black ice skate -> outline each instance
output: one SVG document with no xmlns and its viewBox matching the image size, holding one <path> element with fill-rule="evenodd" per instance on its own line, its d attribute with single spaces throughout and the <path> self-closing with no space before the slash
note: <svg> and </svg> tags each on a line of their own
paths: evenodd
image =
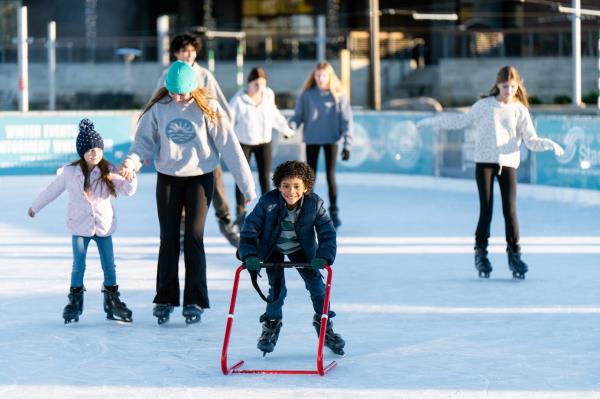
<svg viewBox="0 0 600 399">
<path fill-rule="evenodd" d="M 336 354 L 343 356 L 345 353 L 343 349 L 345 346 L 345 341 L 340 334 L 334 333 L 332 326 L 332 321 L 328 319 L 326 329 L 325 344 L 330 350 Z M 313 325 L 316 330 L 318 336 L 321 328 L 321 315 L 315 314 L 313 318 Z"/>
<path fill-rule="evenodd" d="M 198 305 L 193 304 L 191 305 L 186 305 L 183 307 L 182 314 L 185 318 L 186 325 L 187 324 L 193 324 L 197 323 L 201 321 L 201 314 L 203 313 L 203 309 Z"/>
<path fill-rule="evenodd" d="M 268 353 L 272 353 L 276 345 L 282 324 L 281 320 L 266 320 L 262 325 L 262 334 L 258 339 L 257 348 L 262 351 L 264 356 Z"/>
<path fill-rule="evenodd" d="M 238 249 L 240 239 L 239 228 L 236 224 L 232 223 L 228 218 L 218 218 L 218 222 L 219 230 L 232 246 Z"/>
<path fill-rule="evenodd" d="M 69 303 L 64 307 L 63 313 L 64 323 L 67 324 L 73 322 L 78 322 L 79 318 L 83 311 L 84 295 L 85 287 L 71 287 L 68 295 Z"/>
<path fill-rule="evenodd" d="M 329 214 L 335 229 L 337 229 L 342 224 L 340 219 L 339 218 L 339 214 L 337 206 L 333 206 L 329 207 Z"/>
<path fill-rule="evenodd" d="M 515 251 L 507 247 L 507 251 L 509 267 L 512 272 L 514 278 L 519 279 L 525 279 L 525 274 L 528 270 L 528 266 L 525 262 L 521 260 L 521 255 L 520 251 Z"/>
<path fill-rule="evenodd" d="M 174 306 L 169 304 L 155 304 L 154 308 L 153 309 L 153 314 L 158 320 L 158 324 L 161 325 L 168 321 L 171 313 L 173 312 L 174 308 Z"/>
<path fill-rule="evenodd" d="M 478 270 L 479 276 L 481 278 L 489 278 L 490 274 L 492 270 L 492 265 L 488 258 L 488 251 L 484 248 L 476 246 L 475 249 L 475 255 L 474 259 L 475 265 L 476 270 Z"/>
<path fill-rule="evenodd" d="M 126 303 L 122 302 L 119 297 L 120 293 L 118 290 L 118 285 L 108 286 L 103 285 L 102 290 L 103 295 L 104 293 L 104 301 L 103 306 L 107 316 L 107 319 L 112 320 L 116 320 L 126 322 L 132 322 L 132 311 L 126 307 Z"/>
</svg>

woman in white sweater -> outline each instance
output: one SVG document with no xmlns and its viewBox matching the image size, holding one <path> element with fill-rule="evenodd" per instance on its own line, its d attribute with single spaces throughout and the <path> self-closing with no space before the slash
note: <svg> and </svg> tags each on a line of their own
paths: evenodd
<svg viewBox="0 0 600 399">
<path fill-rule="evenodd" d="M 257 166 L 262 195 L 271 189 L 269 184 L 272 161 L 272 130 L 275 129 L 281 132 L 286 138 L 291 136 L 295 133 L 288 125 L 286 119 L 276 107 L 274 92 L 267 85 L 267 75 L 263 68 L 258 67 L 252 69 L 248 75 L 246 88 L 240 89 L 230 100 L 231 121 L 246 158 L 250 162 L 251 155 L 254 154 Z M 246 214 L 243 195 L 236 186 L 236 205 L 237 221 L 241 229 Z"/>
<path fill-rule="evenodd" d="M 553 151 L 558 158 L 564 152 L 561 146 L 549 139 L 538 137 L 529 113 L 527 94 L 518 71 L 513 66 L 505 66 L 498 71 L 495 83 L 488 95 L 476 102 L 466 114 L 442 115 L 422 120 L 417 124 L 417 128 L 428 127 L 448 129 L 462 129 L 472 125 L 475 132 L 475 149 L 474 158 L 476 165 L 475 174 L 480 200 L 480 213 L 475 235 L 475 265 L 480 277 L 488 278 L 492 267 L 487 255 L 487 249 L 493 210 L 493 186 L 494 176 L 498 180 L 502 201 L 509 267 L 515 278 L 523 279 L 529 267 L 521 260 L 519 240 L 519 228 L 516 210 L 516 171 L 520 162 L 520 145 L 522 140 L 531 151 Z"/>
</svg>

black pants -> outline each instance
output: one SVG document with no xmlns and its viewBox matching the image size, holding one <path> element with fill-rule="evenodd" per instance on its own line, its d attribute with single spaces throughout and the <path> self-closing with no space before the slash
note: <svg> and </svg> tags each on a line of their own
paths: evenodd
<svg viewBox="0 0 600 399">
<path fill-rule="evenodd" d="M 282 309 L 287 293 L 284 270 L 283 268 L 266 268 L 269 284 L 269 299 L 273 300 L 275 281 L 281 278 L 281 290 L 278 300 L 272 303 L 267 304 L 265 313 L 259 317 L 260 322 L 274 319 L 281 320 L 283 316 Z M 320 272 L 312 268 L 298 268 L 297 270 L 304 282 L 306 290 L 309 292 L 315 314 L 321 315 L 323 307 L 326 287 Z M 296 252 L 286 255 L 291 262 L 302 263 L 310 262 L 307 257 L 301 249 Z M 266 262 L 271 263 L 278 263 L 284 261 L 284 255 L 275 250 L 270 255 Z M 329 317 L 334 317 L 336 313 L 330 310 Z"/>
<path fill-rule="evenodd" d="M 272 163 L 272 146 L 270 141 L 268 143 L 256 145 L 251 145 L 241 144 L 242 150 L 249 164 L 252 153 L 254 154 L 256 161 L 258 172 L 259 182 L 262 194 L 266 193 L 270 188 L 270 175 Z M 245 200 L 239 188 L 236 185 L 236 214 L 238 215 L 245 212 Z"/>
<path fill-rule="evenodd" d="M 230 214 L 228 201 L 223 179 L 223 172 L 221 166 L 217 165 L 213 172 L 214 178 L 214 191 L 212 199 L 216 217 L 228 223 L 231 221 L 231 216 Z"/>
<path fill-rule="evenodd" d="M 306 157 L 308 165 L 314 170 L 316 176 L 320 148 L 323 147 L 325 158 L 326 174 L 328 186 L 328 192 L 331 209 L 337 209 L 337 186 L 335 178 L 337 154 L 337 144 L 330 144 L 318 145 L 306 144 Z"/>
<path fill-rule="evenodd" d="M 178 273 L 178 268 L 180 248 L 180 223 L 182 209 L 186 210 L 184 243 L 185 283 L 183 305 L 196 304 L 203 308 L 209 308 L 206 278 L 206 263 L 203 239 L 204 229 L 207 215 L 214 189 L 214 178 L 212 172 L 203 175 L 188 177 L 177 177 L 157 173 L 156 198 L 158 215 L 160 227 L 160 245 L 157 272 L 156 294 L 153 303 L 168 304 L 179 306 L 180 302 L 180 291 Z"/>
<path fill-rule="evenodd" d="M 503 166 L 500 172 L 500 166 L 497 164 L 485 163 L 476 163 L 475 176 L 479 193 L 480 209 L 479 220 L 475 234 L 476 240 L 476 245 L 484 248 L 487 247 L 493 211 L 493 187 L 494 177 L 498 180 L 501 194 L 503 214 L 505 222 L 505 234 L 508 247 L 515 251 L 519 252 L 519 226 L 517 218 L 516 201 L 516 189 L 517 181 L 515 168 Z"/>
</svg>

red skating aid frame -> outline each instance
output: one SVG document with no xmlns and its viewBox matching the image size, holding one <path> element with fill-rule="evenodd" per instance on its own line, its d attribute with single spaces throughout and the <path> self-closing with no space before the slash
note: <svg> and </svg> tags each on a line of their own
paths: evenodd
<svg viewBox="0 0 600 399">
<path fill-rule="evenodd" d="M 333 361 L 324 367 L 323 364 L 323 349 L 325 337 L 325 332 L 327 323 L 332 276 L 332 271 L 329 265 L 324 265 L 327 272 L 326 285 L 319 337 L 316 360 L 316 370 L 272 370 L 268 369 L 258 370 L 245 370 L 240 368 L 245 364 L 243 360 L 238 361 L 232 366 L 228 368 L 227 359 L 227 353 L 233 321 L 238 289 L 238 285 L 241 271 L 246 267 L 242 264 L 236 269 L 233 286 L 229 311 L 224 338 L 221 357 L 221 369 L 224 375 L 237 374 L 314 374 L 323 376 L 337 366 L 337 362 Z M 296 263 L 285 263 L 262 264 L 263 267 L 280 267 L 291 268 L 310 267 L 310 264 Z"/>
</svg>

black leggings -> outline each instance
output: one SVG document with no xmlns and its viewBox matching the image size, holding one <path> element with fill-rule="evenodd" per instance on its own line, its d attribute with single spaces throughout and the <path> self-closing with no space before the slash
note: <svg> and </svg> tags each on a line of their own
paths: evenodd
<svg viewBox="0 0 600 399">
<path fill-rule="evenodd" d="M 251 155 L 254 154 L 256 161 L 258 172 L 259 182 L 262 194 L 266 193 L 270 188 L 270 182 L 269 184 L 272 161 L 272 149 L 271 142 L 257 145 L 251 145 L 241 144 L 242 150 L 249 164 Z M 236 211 L 238 215 L 245 211 L 245 199 L 236 184 Z"/>
<path fill-rule="evenodd" d="M 476 163 L 475 176 L 479 193 L 480 207 L 479 219 L 475 233 L 476 245 L 485 248 L 488 242 L 493 211 L 493 188 L 494 176 L 498 181 L 501 193 L 503 214 L 505 222 L 505 234 L 508 247 L 515 251 L 519 252 L 519 226 L 517 217 L 516 202 L 516 188 L 517 184 L 516 169 L 504 166 L 500 169 L 500 165 L 489 163 Z"/>
<path fill-rule="evenodd" d="M 316 176 L 319 152 L 320 148 L 323 147 L 325 158 L 326 174 L 328 185 L 328 190 L 330 205 L 330 209 L 337 209 L 337 186 L 335 178 L 337 153 L 337 144 L 326 144 L 320 145 L 306 144 L 306 157 L 308 165 L 314 170 Z"/>
<path fill-rule="evenodd" d="M 182 209 L 186 210 L 184 243 L 185 283 L 183 305 L 196 304 L 203 308 L 209 308 L 206 278 L 206 263 L 203 239 L 204 229 L 207 215 L 213 193 L 214 185 L 213 172 L 202 175 L 187 177 L 178 177 L 157 173 L 156 198 L 158 215 L 160 227 L 160 245 L 157 272 L 156 295 L 153 302 L 161 304 L 170 304 L 178 307 L 180 303 L 180 291 L 178 273 L 180 246 L 180 226 Z"/>
</svg>

